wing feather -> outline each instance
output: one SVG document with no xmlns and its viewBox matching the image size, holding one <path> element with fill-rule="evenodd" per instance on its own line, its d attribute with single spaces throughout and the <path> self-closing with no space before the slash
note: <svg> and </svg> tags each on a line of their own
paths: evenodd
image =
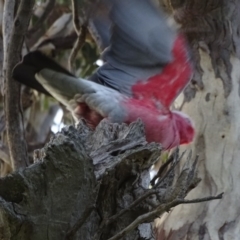
<svg viewBox="0 0 240 240">
<path fill-rule="evenodd" d="M 103 57 L 106 62 L 103 66 L 98 69 L 97 74 L 101 82 L 106 85 L 118 90 L 122 93 L 128 95 L 132 95 L 131 88 L 134 84 L 140 80 L 147 80 L 148 78 L 161 72 L 162 68 L 172 60 L 172 50 L 175 33 L 170 29 L 166 23 L 164 14 L 156 8 L 150 0 L 120 0 L 122 1 L 114 0 L 111 7 L 110 14 L 110 18 L 113 24 L 112 27 L 112 33 L 110 45 L 103 54 Z"/>
<path fill-rule="evenodd" d="M 105 52 L 103 56 L 106 62 L 103 66 L 99 68 L 95 75 L 98 79 L 99 83 L 115 89 L 128 96 L 132 96 L 138 98 L 145 98 L 152 99 L 163 107 L 168 107 L 187 84 L 191 75 L 191 66 L 189 62 L 188 53 L 183 38 L 178 36 L 167 24 L 164 13 L 159 11 L 150 0 L 113 0 L 110 12 L 110 18 L 113 24 L 112 29 L 111 43 Z"/>
</svg>

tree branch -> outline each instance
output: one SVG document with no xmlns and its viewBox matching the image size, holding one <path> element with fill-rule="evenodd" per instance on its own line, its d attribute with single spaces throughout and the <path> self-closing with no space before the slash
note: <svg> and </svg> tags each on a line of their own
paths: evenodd
<svg viewBox="0 0 240 240">
<path fill-rule="evenodd" d="M 73 72 L 74 70 L 74 69 L 73 65 L 77 55 L 78 51 L 81 49 L 85 42 L 87 31 L 87 26 L 83 25 L 81 28 L 81 29 L 76 42 L 75 43 L 73 48 L 70 54 L 69 61 L 68 66 L 69 64 L 69 71 Z"/>
<path fill-rule="evenodd" d="M 111 224 L 117 220 L 123 215 L 129 211 L 130 211 L 139 204 L 143 202 L 146 198 L 152 195 L 157 193 L 158 191 L 154 189 L 151 189 L 145 193 L 126 208 L 122 210 L 116 214 L 112 216 L 108 219 L 104 220 L 103 221 L 99 228 L 97 232 L 94 236 L 94 240 L 100 239 L 99 238 L 99 237 L 103 231 L 105 227 L 109 226 Z"/>
<path fill-rule="evenodd" d="M 160 174 L 160 177 L 161 177 L 158 181 L 154 186 L 154 188 L 157 188 L 164 180 L 165 179 L 172 173 L 177 165 L 182 159 L 185 153 L 185 152 L 182 153 L 180 157 L 179 156 L 179 150 L 177 149 L 174 155 L 174 156 L 173 160 L 169 161 L 170 164 L 172 161 L 172 164 L 169 169 L 162 178 Z M 162 173 L 160 172 L 161 175 Z"/>
<path fill-rule="evenodd" d="M 109 240 L 115 240 L 122 239 L 127 234 L 131 231 L 135 229 L 139 224 L 144 223 L 151 221 L 152 221 L 152 219 L 160 216 L 165 212 L 167 212 L 172 208 L 180 204 L 187 204 L 198 203 L 213 200 L 217 200 L 222 198 L 223 194 L 222 192 L 221 194 L 220 194 L 216 196 L 212 196 L 204 198 L 200 198 L 191 200 L 178 199 L 174 200 L 171 202 L 164 205 L 160 205 L 157 209 L 153 211 L 142 215 L 138 217 L 130 224 L 124 229 L 114 236 L 108 239 Z"/>
<path fill-rule="evenodd" d="M 28 165 L 28 159 L 25 140 L 24 135 L 22 113 L 21 115 L 20 94 L 20 84 L 12 79 L 12 71 L 14 67 L 20 60 L 24 37 L 29 23 L 33 7 L 35 0 L 22 0 L 16 15 L 12 29 L 9 26 L 5 26 L 5 34 L 7 31 L 11 39 L 7 42 L 5 42 L 5 49 L 4 50 L 5 54 L 4 59 L 5 57 L 4 79 L 6 83 L 5 102 L 6 125 L 7 131 L 7 136 L 10 154 L 11 162 L 13 169 L 23 168 Z M 13 11 L 15 2 L 14 0 L 7 0 L 8 4 L 7 6 L 11 7 L 11 11 Z M 5 12 L 11 13 L 5 5 Z"/>
<path fill-rule="evenodd" d="M 56 134 L 46 146 L 36 154 L 35 164 L 24 171 L 16 171 L 11 175 L 0 179 L 0 199 L 4 199 L 3 203 L 13 205 L 13 217 L 17 217 L 22 213 L 28 213 L 27 218 L 21 218 L 21 226 L 30 232 L 29 239 L 43 239 L 49 234 L 55 239 L 92 239 L 96 240 L 103 239 L 122 239 L 127 235 L 127 239 L 141 239 L 145 237 L 138 226 L 143 223 L 148 227 L 155 218 L 179 204 L 197 203 L 221 198 L 223 194 L 191 200 L 184 200 L 189 190 L 196 178 L 196 169 L 197 161 L 190 160 L 191 154 L 189 154 L 185 166 L 177 172 L 173 167 L 177 165 L 182 156 L 175 154 L 175 158 L 166 174 L 161 179 L 162 183 L 149 189 L 150 178 L 149 169 L 158 160 L 161 150 L 160 145 L 155 143 L 147 143 L 144 137 L 144 127 L 140 120 L 128 125 L 124 124 L 112 124 L 104 119 L 93 132 L 82 121 L 78 124 L 77 129 L 72 126 L 64 128 L 60 133 Z M 3 227 L 16 226 L 16 221 L 11 221 L 0 210 L 0 216 L 4 221 Z M 13 230 L 14 234 L 19 238 L 22 234 Z M 25 219 L 34 219 L 26 222 Z"/>
<path fill-rule="evenodd" d="M 150 183 L 151 183 L 152 186 L 156 185 L 155 184 L 155 180 L 156 182 L 157 178 L 161 177 L 161 176 L 166 168 L 167 168 L 170 163 L 172 163 L 172 162 L 175 158 L 175 156 L 173 155 L 178 154 L 175 152 L 178 151 L 180 150 L 178 149 L 175 151 L 173 152 L 175 153 L 172 153 L 165 163 L 162 165 L 161 166 L 158 171 L 156 175 L 153 178 Z"/>
<path fill-rule="evenodd" d="M 70 54 L 69 60 L 68 63 L 69 67 L 69 71 L 73 72 L 74 69 L 73 64 L 78 52 L 82 47 L 84 45 L 87 33 L 87 21 L 84 22 L 80 28 L 79 15 L 78 8 L 79 10 L 78 1 L 79 0 L 72 0 L 72 10 L 74 27 L 78 37 Z"/>
<path fill-rule="evenodd" d="M 54 8 L 56 0 L 48 0 L 48 2 L 46 4 L 44 11 L 37 21 L 32 28 L 28 31 L 28 35 L 30 35 L 30 36 L 35 33 L 35 32 L 39 30 L 39 28 L 43 26 L 43 22 L 47 19 L 49 15 L 52 11 Z"/>
<path fill-rule="evenodd" d="M 7 57 L 8 46 L 10 39 L 13 26 L 14 18 L 14 12 L 15 4 L 15 0 L 11 0 L 9 1 L 5 1 L 4 5 L 3 16 L 3 27 L 2 25 L 3 34 L 3 74 L 2 72 L 3 76 L 1 86 L 2 95 L 4 95 L 6 91 L 6 79 L 4 79 L 4 72 L 6 72 Z"/>
<path fill-rule="evenodd" d="M 80 27 L 79 15 L 79 11 L 78 11 L 79 9 L 78 0 L 72 0 L 72 6 L 73 22 L 76 33 L 79 33 L 81 26 Z"/>
</svg>

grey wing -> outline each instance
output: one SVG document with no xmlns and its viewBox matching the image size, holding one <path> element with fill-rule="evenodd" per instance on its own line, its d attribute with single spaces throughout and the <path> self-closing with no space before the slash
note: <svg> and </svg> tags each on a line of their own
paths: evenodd
<svg viewBox="0 0 240 240">
<path fill-rule="evenodd" d="M 105 0 L 108 4 L 112 4 L 110 14 L 110 18 L 113 24 L 112 29 L 112 33 L 110 45 L 105 51 L 103 57 L 106 62 L 103 66 L 98 69 L 95 75 L 100 83 L 115 89 L 124 94 L 131 95 L 131 86 L 138 81 L 146 79 L 160 72 L 165 65 L 172 60 L 171 50 L 172 50 L 175 33 L 168 27 L 164 14 L 158 9 L 154 5 L 150 0 L 117 0 L 109 1 Z"/>
</svg>

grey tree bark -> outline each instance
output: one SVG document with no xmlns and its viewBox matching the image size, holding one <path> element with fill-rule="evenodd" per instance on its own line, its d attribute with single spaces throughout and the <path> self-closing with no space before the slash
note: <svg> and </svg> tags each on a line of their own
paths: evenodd
<svg viewBox="0 0 240 240">
<path fill-rule="evenodd" d="M 3 19 L 4 23 L 3 31 L 4 35 L 3 42 L 4 47 L 3 76 L 3 86 L 6 123 L 8 146 L 10 155 L 11 165 L 14 170 L 25 167 L 29 164 L 24 134 L 22 114 L 22 110 L 20 102 L 20 84 L 12 79 L 12 71 L 15 65 L 19 62 L 23 46 L 24 37 L 28 27 L 34 3 L 34 0 L 22 0 L 18 5 L 18 1 L 10 0 L 5 2 L 4 9 Z M 14 10 L 17 10 L 16 15 L 13 19 L 14 14 Z"/>
<path fill-rule="evenodd" d="M 49 239 L 53 240 L 88 239 L 153 239 L 153 235 L 151 222 L 166 211 L 179 204 L 186 204 L 222 198 L 221 194 L 217 196 L 185 201 L 184 198 L 188 192 L 198 184 L 199 180 L 196 175 L 196 161 L 192 161 L 191 155 L 180 172 L 175 172 L 175 168 L 181 159 L 176 151 L 161 169 L 156 177 L 160 180 L 152 182 L 153 187 L 149 188 L 150 184 L 149 169 L 154 162 L 160 157 L 161 146 L 153 142 L 149 144 L 145 141 L 143 125 L 140 121 L 133 123 L 129 126 L 125 125 L 111 124 L 103 120 L 94 132 L 87 128 L 84 123 L 80 123 L 76 129 L 72 126 L 66 128 L 52 138 L 45 148 L 36 152 L 35 158 L 36 163 L 23 170 L 20 170 L 0 179 L 0 239 L 7 240 L 32 239 L 36 240 Z"/>
<path fill-rule="evenodd" d="M 169 0 L 167 6 L 181 25 L 183 30 L 187 35 L 191 44 L 195 61 L 196 72 L 191 85 L 186 91 L 184 101 L 179 105 L 183 105 L 183 111 L 190 115 L 195 122 L 197 133 L 195 140 L 187 149 L 192 148 L 194 155 L 199 155 L 198 170 L 202 180 L 198 187 L 188 194 L 188 198 L 196 198 L 204 193 L 211 194 L 221 191 L 225 192 L 223 200 L 194 206 L 178 206 L 171 213 L 167 214 L 157 221 L 158 231 L 158 239 L 179 240 L 189 239 L 193 240 L 198 239 L 221 240 L 226 239 L 239 240 L 240 230 L 239 178 L 240 174 L 239 162 L 240 150 L 239 146 L 240 126 L 239 91 L 240 67 L 240 17 L 239 13 L 240 1 L 217 0 L 179 1 Z"/>
</svg>

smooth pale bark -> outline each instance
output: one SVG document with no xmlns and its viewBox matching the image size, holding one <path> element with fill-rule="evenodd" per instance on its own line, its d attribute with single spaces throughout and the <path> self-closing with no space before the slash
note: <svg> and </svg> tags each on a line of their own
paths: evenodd
<svg viewBox="0 0 240 240">
<path fill-rule="evenodd" d="M 190 115 L 195 123 L 197 132 L 195 140 L 192 145 L 187 147 L 193 149 L 194 154 L 199 154 L 199 161 L 198 166 L 199 176 L 202 180 L 198 187 L 191 191 L 187 197 L 190 198 L 202 197 L 219 192 L 225 192 L 223 199 L 197 205 L 182 205 L 175 208 L 169 213 L 165 213 L 161 219 L 156 220 L 158 228 L 158 235 L 157 239 L 180 240 L 190 239 L 195 240 L 202 239 L 221 240 L 225 239 L 238 240 L 240 235 L 240 190 L 240 148 L 239 144 L 240 134 L 240 94 L 239 90 L 240 68 L 240 60 L 232 56 L 230 60 L 232 65 L 231 79 L 232 87 L 230 94 L 226 97 L 221 79 L 215 77 L 210 57 L 207 52 L 200 51 L 200 62 L 203 72 L 202 80 L 204 88 L 198 91 L 193 99 L 188 103 L 184 104 L 183 111 Z"/>
</svg>

